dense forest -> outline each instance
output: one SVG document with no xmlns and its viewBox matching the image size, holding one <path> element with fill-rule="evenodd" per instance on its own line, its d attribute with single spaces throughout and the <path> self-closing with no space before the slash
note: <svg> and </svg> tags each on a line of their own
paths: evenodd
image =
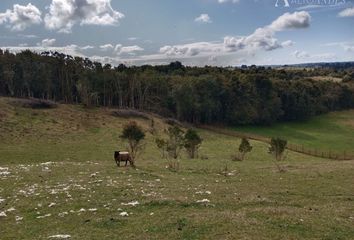
<svg viewBox="0 0 354 240">
<path fill-rule="evenodd" d="M 156 66 L 145 65 L 128 67 L 124 65 L 114 67 L 78 57 L 73 57 L 55 52 L 34 53 L 29 50 L 16 54 L 0 50 L 0 95 L 15 97 L 30 97 L 47 99 L 65 103 L 83 104 L 87 106 L 100 106 L 137 109 L 143 111 L 150 111 L 168 117 L 174 117 L 180 120 L 195 123 L 250 124 L 271 124 L 278 121 L 300 120 L 331 111 L 354 108 L 354 68 L 339 69 L 331 68 L 294 69 L 290 70 L 251 66 L 238 68 L 202 67 L 187 67 L 178 62 L 174 62 L 168 65 Z M 313 76 L 328 76 L 343 79 L 341 82 L 312 80 Z"/>
</svg>

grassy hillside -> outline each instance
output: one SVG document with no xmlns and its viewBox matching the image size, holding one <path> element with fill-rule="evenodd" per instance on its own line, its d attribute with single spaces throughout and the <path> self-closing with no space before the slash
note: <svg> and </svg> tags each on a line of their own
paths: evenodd
<svg viewBox="0 0 354 240">
<path fill-rule="evenodd" d="M 315 117 L 313 119 L 303 122 L 282 123 L 276 124 L 270 127 L 257 127 L 253 126 L 241 127 L 234 127 L 236 131 L 255 134 L 270 137 L 282 137 L 287 139 L 292 143 L 322 150 L 331 150 L 339 152 L 347 151 L 354 152 L 354 110 L 349 111 L 335 112 L 321 116 Z"/>
<path fill-rule="evenodd" d="M 239 139 L 200 130 L 204 141 L 200 154 L 204 159 L 191 160 L 182 155 L 180 172 L 170 172 L 153 143 L 156 136 L 149 133 L 150 120 L 136 119 L 148 132 L 144 154 L 137 161 L 138 169 L 117 168 L 113 160 L 113 150 L 125 148 L 119 137 L 123 124 L 130 120 L 113 117 L 110 109 L 84 109 L 79 106 L 60 105 L 56 109 L 36 110 L 10 106 L 7 98 L 0 98 L 0 239 L 47 239 L 58 234 L 70 235 L 72 239 L 354 239 L 354 228 L 353 161 L 339 162 L 309 157 L 289 152 L 285 161 L 280 164 L 288 171 L 280 174 L 267 151 L 267 144 L 252 142 L 254 149 L 245 162 L 233 162 L 230 157 L 236 150 Z M 159 136 L 167 126 L 161 119 L 154 119 Z"/>
</svg>

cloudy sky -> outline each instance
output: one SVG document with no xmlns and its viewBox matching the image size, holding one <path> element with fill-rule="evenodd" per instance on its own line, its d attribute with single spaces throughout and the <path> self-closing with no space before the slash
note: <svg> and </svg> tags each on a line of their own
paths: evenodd
<svg viewBox="0 0 354 240">
<path fill-rule="evenodd" d="M 279 0 L 0 0 L 0 48 L 16 52 L 28 49 L 40 52 L 46 50 L 60 51 L 72 55 L 86 57 L 105 63 L 120 64 L 162 64 L 177 60 L 187 65 L 212 65 L 225 66 L 247 64 L 256 64 L 261 65 L 327 61 L 354 61 L 354 0 L 309 1 Z M 311 6 L 303 2 L 312 2 Z M 323 2 L 332 2 L 330 5 Z"/>
</svg>

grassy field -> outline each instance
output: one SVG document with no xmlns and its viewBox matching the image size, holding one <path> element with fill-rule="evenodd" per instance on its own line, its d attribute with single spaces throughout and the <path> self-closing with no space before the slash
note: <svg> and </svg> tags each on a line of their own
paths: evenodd
<svg viewBox="0 0 354 240">
<path fill-rule="evenodd" d="M 235 127 L 234 130 L 241 132 L 255 134 L 270 137 L 281 137 L 286 139 L 291 143 L 326 151 L 331 150 L 338 152 L 348 151 L 354 153 L 354 110 L 351 111 L 335 112 L 320 116 L 315 117 L 310 120 L 302 122 L 281 123 L 265 127 L 250 126 L 242 127 Z"/>
<path fill-rule="evenodd" d="M 113 118 L 108 109 L 85 110 L 79 106 L 60 105 L 58 109 L 44 110 L 33 110 L 10 106 L 5 98 L 0 98 L 0 239 L 53 239 L 67 235 L 74 239 L 263 239 L 354 239 L 354 161 L 339 162 L 311 157 L 289 152 L 285 161 L 280 164 L 286 169 L 286 173 L 279 173 L 264 143 L 252 142 L 254 149 L 243 163 L 231 161 L 231 155 L 235 153 L 239 139 L 200 130 L 204 141 L 200 154 L 204 159 L 191 160 L 182 155 L 180 170 L 176 173 L 166 169 L 167 162 L 162 159 L 153 142 L 155 137 L 148 132 L 144 154 L 137 161 L 137 170 L 116 167 L 112 156 L 114 150 L 124 148 L 124 144 L 119 139 L 122 127 L 129 119 Z M 166 126 L 160 119 L 154 119 L 160 136 Z M 141 119 L 135 119 L 148 130 L 151 122 Z"/>
</svg>

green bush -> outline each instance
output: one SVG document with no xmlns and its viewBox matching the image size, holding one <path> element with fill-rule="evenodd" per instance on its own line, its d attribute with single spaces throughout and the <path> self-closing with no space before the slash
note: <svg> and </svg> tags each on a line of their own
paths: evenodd
<svg viewBox="0 0 354 240">
<path fill-rule="evenodd" d="M 239 147 L 239 151 L 241 155 L 241 159 L 242 161 L 244 160 L 247 153 L 251 152 L 253 148 L 250 144 L 248 140 L 249 139 L 243 138 L 242 139 L 241 143 Z"/>
<path fill-rule="evenodd" d="M 284 153 L 286 149 L 287 144 L 287 140 L 286 140 L 279 138 L 272 138 L 271 141 L 269 151 L 270 154 L 274 155 L 274 156 L 277 161 L 281 161 L 283 158 Z"/>
<path fill-rule="evenodd" d="M 199 149 L 203 140 L 202 139 L 195 130 L 191 129 L 188 129 L 184 136 L 185 143 L 184 146 L 190 158 L 193 159 L 196 157 L 198 149 Z"/>
<path fill-rule="evenodd" d="M 142 128 L 134 121 L 130 122 L 124 126 L 122 135 L 120 137 L 128 142 L 128 145 L 130 153 L 132 160 L 132 164 L 134 167 L 137 154 L 141 151 L 143 144 L 142 146 L 142 141 L 145 137 L 145 134 Z"/>
</svg>

